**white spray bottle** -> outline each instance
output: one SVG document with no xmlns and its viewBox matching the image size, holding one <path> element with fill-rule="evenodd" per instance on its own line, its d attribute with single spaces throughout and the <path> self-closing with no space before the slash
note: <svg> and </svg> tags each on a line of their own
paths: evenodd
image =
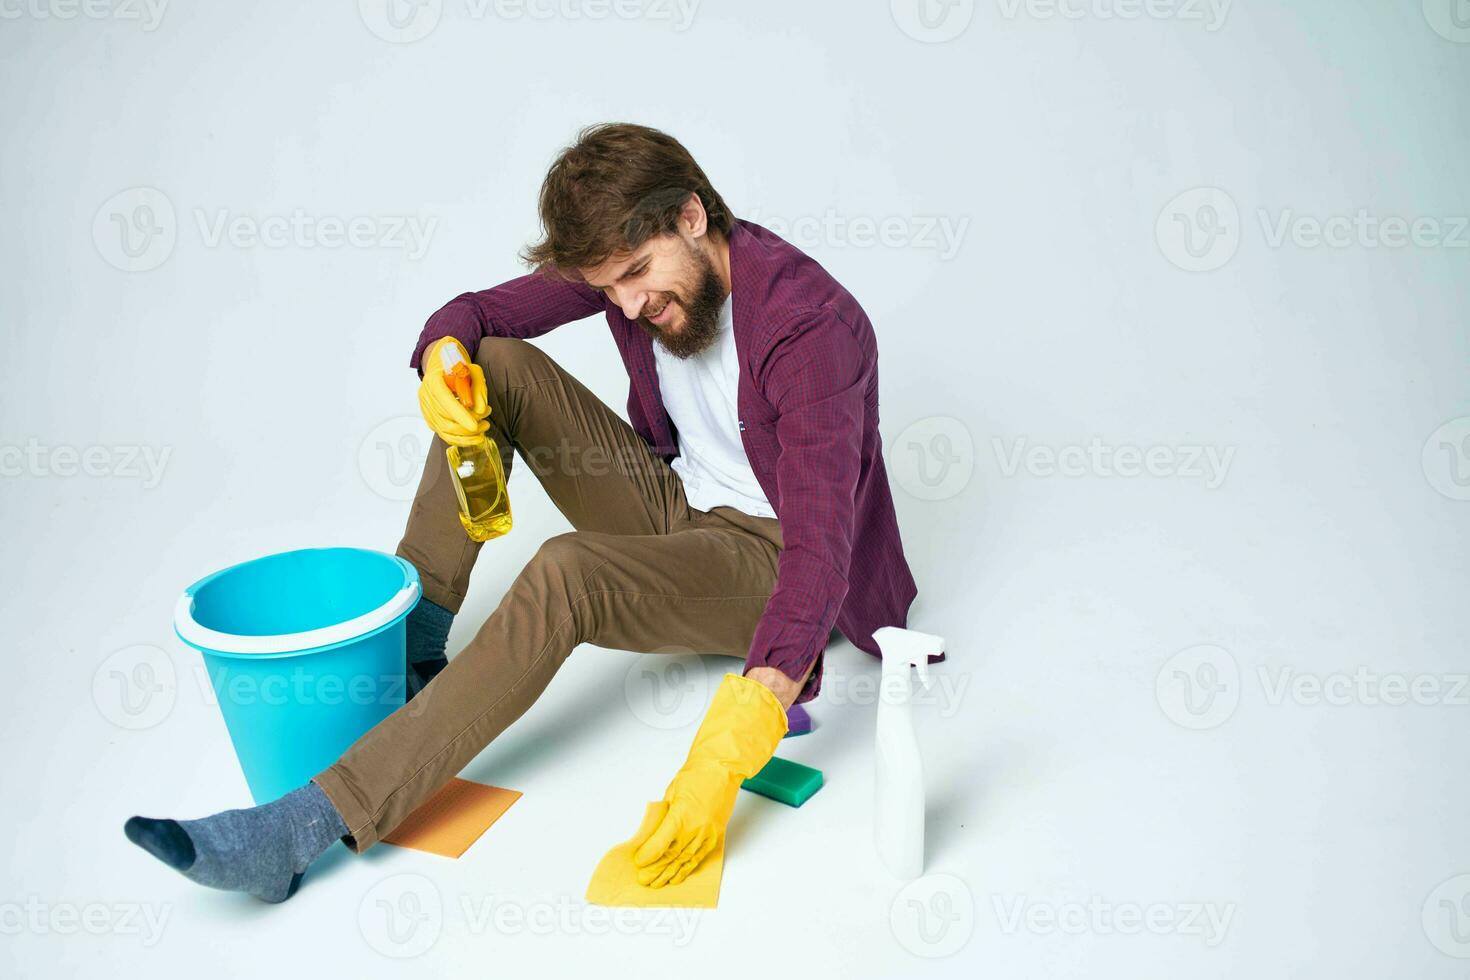
<svg viewBox="0 0 1470 980">
<path fill-rule="evenodd" d="M 903 879 L 918 878 L 924 871 L 925 800 L 922 764 L 912 719 L 913 684 L 909 669 L 915 669 L 926 690 L 931 685 L 927 659 L 944 651 L 943 637 L 891 626 L 878 629 L 873 635 L 882 655 L 880 699 L 877 712 L 874 829 L 875 843 L 881 859 L 891 872 Z"/>
</svg>

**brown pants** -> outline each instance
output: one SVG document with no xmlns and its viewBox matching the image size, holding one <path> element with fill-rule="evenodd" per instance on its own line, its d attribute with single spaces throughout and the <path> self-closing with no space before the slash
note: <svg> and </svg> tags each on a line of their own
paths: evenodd
<svg viewBox="0 0 1470 980">
<path fill-rule="evenodd" d="M 516 449 L 576 531 L 548 538 L 521 572 L 472 641 L 411 701 L 358 739 L 336 762 L 314 778 L 345 819 L 353 851 L 364 852 L 456 774 L 539 697 L 563 662 L 580 643 L 639 652 L 676 649 L 744 658 L 772 590 L 782 541 L 779 522 L 719 506 L 707 513 L 689 508 L 679 476 L 618 416 L 535 345 L 513 338 L 485 338 L 475 354 L 487 377 L 491 428 L 508 475 Z M 456 613 L 462 603 L 479 548 L 460 526 L 442 442 L 435 437 L 398 553 L 417 566 L 426 598 Z"/>
</svg>

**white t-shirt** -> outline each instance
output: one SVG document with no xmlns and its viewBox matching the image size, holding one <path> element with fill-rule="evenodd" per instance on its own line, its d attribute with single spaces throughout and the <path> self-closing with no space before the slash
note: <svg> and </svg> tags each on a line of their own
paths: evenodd
<svg viewBox="0 0 1470 980">
<path fill-rule="evenodd" d="M 682 360 L 665 351 L 659 341 L 652 342 L 664 405 L 678 431 L 679 454 L 670 465 L 681 478 L 690 507 L 706 512 L 717 506 L 730 506 L 752 516 L 777 517 L 750 466 L 739 432 L 737 393 L 739 367 L 733 329 L 733 299 L 727 296 L 718 318 L 719 335 L 712 346 L 698 355 Z"/>
</svg>

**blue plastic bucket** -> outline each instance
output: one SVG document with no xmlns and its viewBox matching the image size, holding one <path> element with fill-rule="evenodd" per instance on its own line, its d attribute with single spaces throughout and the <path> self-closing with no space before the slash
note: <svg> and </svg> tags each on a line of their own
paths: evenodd
<svg viewBox="0 0 1470 980">
<path fill-rule="evenodd" d="M 401 558 L 364 549 L 328 548 L 286 552 L 242 563 L 209 575 L 187 588 L 175 611 L 176 635 L 201 653 L 245 779 L 257 804 L 277 799 L 331 765 L 359 737 L 405 703 L 405 619 L 420 597 L 418 570 Z"/>
</svg>

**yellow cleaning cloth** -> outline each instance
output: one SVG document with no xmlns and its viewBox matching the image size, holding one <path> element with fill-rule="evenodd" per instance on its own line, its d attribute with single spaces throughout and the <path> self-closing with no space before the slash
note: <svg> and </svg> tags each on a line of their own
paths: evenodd
<svg viewBox="0 0 1470 980">
<path fill-rule="evenodd" d="M 383 842 L 458 859 L 521 796 L 520 792 L 465 780 L 454 777 L 435 794 L 410 813 L 391 833 L 382 838 Z"/>
<path fill-rule="evenodd" d="M 592 904 L 617 907 L 658 907 L 717 908 L 722 877 L 724 846 L 723 842 L 681 883 L 655 888 L 639 884 L 633 855 L 636 848 L 633 842 L 647 836 L 661 821 L 669 805 L 665 801 L 648 804 L 642 825 L 633 838 L 612 848 L 598 864 L 587 889 L 586 900 Z"/>
</svg>

